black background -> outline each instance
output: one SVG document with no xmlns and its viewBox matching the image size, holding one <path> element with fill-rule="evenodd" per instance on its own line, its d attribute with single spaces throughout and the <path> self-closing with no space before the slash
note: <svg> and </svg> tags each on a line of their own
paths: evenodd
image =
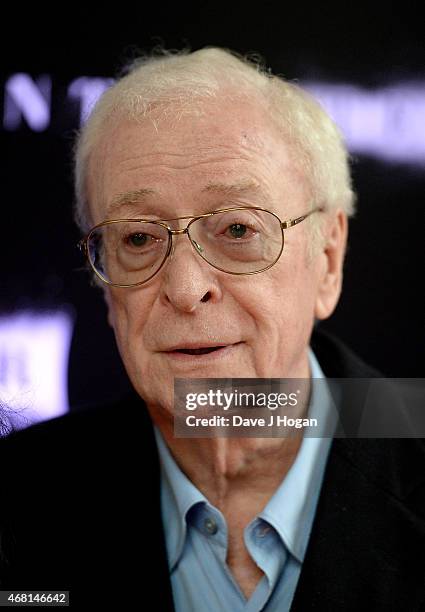
<svg viewBox="0 0 425 612">
<path fill-rule="evenodd" d="M 182 4 L 122 6 L 118 4 L 96 10 L 61 4 L 50 10 L 39 7 L 2 10 L 3 35 L 1 39 L 1 95 L 8 76 L 23 71 L 35 78 L 42 74 L 51 74 L 53 85 L 52 123 L 46 132 L 36 134 L 24 126 L 15 132 L 0 131 L 2 214 L 0 315 L 22 308 L 43 309 L 72 304 L 77 317 L 71 352 L 69 390 L 72 404 L 117 394 L 127 383 L 106 318 L 101 292 L 90 287 L 86 273 L 77 271 L 81 263 L 74 246 L 79 237 L 72 220 L 72 179 L 71 148 L 78 110 L 65 103 L 68 83 L 81 75 L 112 77 L 126 60 L 161 41 L 170 49 L 189 45 L 194 50 L 205 45 L 220 45 L 242 52 L 259 52 L 274 71 L 290 79 L 347 82 L 370 89 L 406 80 L 425 81 L 425 35 L 419 4 L 404 2 L 340 7 L 321 3 L 320 7 L 295 6 L 280 1 L 251 5 L 240 3 L 192 5 Z M 352 166 L 358 201 L 358 213 L 351 222 L 350 246 L 346 261 L 344 292 L 334 317 L 323 325 L 337 334 L 370 363 L 391 377 L 424 376 L 425 351 L 424 264 L 424 213 L 425 161 L 422 167 L 386 163 L 357 155 Z"/>
</svg>

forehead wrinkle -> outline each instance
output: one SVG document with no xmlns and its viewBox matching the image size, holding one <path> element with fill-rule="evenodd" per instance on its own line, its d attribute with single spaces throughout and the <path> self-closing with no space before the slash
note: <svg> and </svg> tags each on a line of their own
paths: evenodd
<svg viewBox="0 0 425 612">
<path fill-rule="evenodd" d="M 146 165 L 161 164 L 161 162 L 156 161 L 158 157 L 163 158 L 162 165 L 167 165 L 167 159 L 173 159 L 178 162 L 179 159 L 184 159 L 189 165 L 195 163 L 205 163 L 219 161 L 223 155 L 223 159 L 249 159 L 249 155 L 253 153 L 259 153 L 262 147 L 249 145 L 246 140 L 246 135 L 235 138 L 231 138 L 232 134 L 223 134 L 220 141 L 214 142 L 207 141 L 205 144 L 199 139 L 194 141 L 193 137 L 187 136 L 185 142 L 177 144 L 168 138 L 165 142 L 155 140 L 149 150 L 140 149 L 137 153 L 129 155 L 128 146 L 127 142 L 123 144 L 122 151 L 125 155 L 116 165 L 121 165 L 125 166 L 130 163 L 128 170 L 132 169 L 131 162 L 137 161 L 135 168 L 140 165 L 140 161 L 146 158 L 150 160 Z M 190 158 L 197 158 L 196 161 Z M 181 166 L 178 163 L 176 167 Z M 205 137 L 201 140 L 205 141 Z"/>
<path fill-rule="evenodd" d="M 214 156 L 207 159 L 187 159 L 187 156 L 181 155 L 182 160 L 181 163 L 176 163 L 177 154 L 173 160 L 164 160 L 158 161 L 154 160 L 144 161 L 134 166 L 122 169 L 125 173 L 137 173 L 145 169 L 153 169 L 178 170 L 189 170 L 193 168 L 201 167 L 229 162 L 239 162 L 250 161 L 249 157 L 241 155 Z M 154 154 L 146 154 L 145 157 L 157 155 L 153 153 Z M 157 195 L 157 193 L 155 192 L 150 195 Z M 253 184 L 250 189 L 254 188 Z"/>
<path fill-rule="evenodd" d="M 211 164 L 253 161 L 246 142 L 239 142 L 230 146 L 226 143 L 221 143 L 217 146 L 206 145 L 201 147 L 193 145 L 187 147 L 187 151 L 142 151 L 137 155 L 129 155 L 117 165 L 124 164 L 126 173 L 140 172 L 144 168 L 152 168 L 179 171 L 183 171 L 198 167 L 202 168 Z M 232 198 L 254 195 L 258 205 L 258 197 L 261 201 L 261 205 L 272 204 L 274 199 L 271 194 L 266 181 L 260 180 L 254 176 L 243 177 L 230 183 L 223 181 L 219 178 L 211 180 L 199 190 L 200 194 L 214 195 Z M 144 187 L 115 195 L 105 210 L 108 219 L 126 206 L 146 204 L 150 197 L 161 195 L 160 191 L 149 187 Z M 242 146 L 235 156 L 235 148 L 238 144 Z M 190 159 L 192 154 L 196 154 L 197 159 Z M 138 159 L 140 163 L 134 163 Z M 206 154 L 206 158 L 202 159 Z M 180 163 L 176 163 L 178 159 Z"/>
</svg>

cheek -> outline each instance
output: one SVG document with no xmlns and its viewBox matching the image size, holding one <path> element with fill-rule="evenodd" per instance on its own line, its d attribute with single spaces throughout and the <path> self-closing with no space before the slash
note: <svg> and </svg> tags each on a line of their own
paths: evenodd
<svg viewBox="0 0 425 612">
<path fill-rule="evenodd" d="M 283 270 L 276 270 L 270 278 L 258 283 L 255 294 L 255 310 L 251 311 L 261 336 L 266 333 L 272 340 L 280 341 L 294 337 L 304 336 L 314 318 L 314 309 L 316 289 L 316 282 L 313 269 L 304 265 L 287 267 Z"/>
<path fill-rule="evenodd" d="M 140 290 L 130 291 L 125 292 L 115 288 L 111 293 L 107 301 L 108 307 L 108 318 L 114 330 L 119 350 L 124 361 L 127 362 L 135 358 L 134 352 L 136 347 L 139 351 L 143 348 L 143 337 L 152 307 L 147 293 L 142 294 Z"/>
</svg>

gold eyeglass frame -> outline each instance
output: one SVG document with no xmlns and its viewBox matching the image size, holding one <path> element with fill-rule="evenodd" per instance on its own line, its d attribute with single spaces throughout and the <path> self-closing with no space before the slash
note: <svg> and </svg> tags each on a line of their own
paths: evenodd
<svg viewBox="0 0 425 612">
<path fill-rule="evenodd" d="M 187 234 L 190 243 L 196 253 L 211 266 L 218 270 L 229 274 L 238 275 L 253 275 L 266 271 L 276 264 L 282 254 L 284 247 L 284 230 L 288 229 L 300 223 L 312 214 L 316 212 L 324 212 L 324 207 L 317 207 L 306 213 L 296 218 L 283 221 L 273 212 L 265 208 L 252 206 L 238 206 L 211 211 L 197 216 L 185 216 L 174 218 L 155 220 L 150 220 L 141 218 L 131 219 L 121 219 L 107 220 L 100 223 L 93 227 L 77 244 L 77 246 L 87 259 L 92 269 L 98 278 L 107 285 L 116 287 L 127 288 L 139 286 L 146 283 L 150 280 L 161 270 L 168 258 L 172 250 L 173 242 L 173 236 Z M 266 212 L 272 215 L 278 220 L 281 227 L 282 237 L 282 245 L 278 255 L 274 261 L 266 267 L 260 270 L 251 272 L 230 272 L 211 263 L 203 256 L 190 237 L 189 230 L 190 226 L 196 221 L 200 219 L 210 217 L 221 213 L 234 211 L 236 210 L 257 210 Z M 146 223 L 160 225 L 168 231 L 168 246 L 162 262 L 158 269 L 148 278 L 138 283 L 130 284 L 123 284 L 113 283 L 105 278 L 95 267 L 91 259 L 88 246 L 89 239 L 94 232 L 101 227 L 123 222 Z M 186 227 L 181 229 L 173 230 L 167 223 L 173 221 L 188 220 L 190 220 Z"/>
</svg>

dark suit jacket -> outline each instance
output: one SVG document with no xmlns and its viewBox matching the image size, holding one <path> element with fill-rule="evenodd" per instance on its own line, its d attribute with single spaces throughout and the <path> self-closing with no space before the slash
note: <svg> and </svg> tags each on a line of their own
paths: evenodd
<svg viewBox="0 0 425 612">
<path fill-rule="evenodd" d="M 1 550 L 1 589 L 68 589 L 72 607 L 113 605 L 122 610 L 143 609 L 164 611 L 173 610 L 172 598 L 160 510 L 160 476 L 157 451 L 151 423 L 141 399 L 134 395 L 124 400 L 66 416 L 12 435 L 0 444 L 2 495 L 0 508 Z M 416 612 L 425 609 L 425 450 L 422 440 L 387 440 L 335 439 L 332 444 L 309 544 L 292 606 L 293 611 L 358 611 L 363 610 Z M 326 375 L 334 377 L 373 377 L 377 374 L 334 338 L 315 333 L 312 346 Z"/>
</svg>

